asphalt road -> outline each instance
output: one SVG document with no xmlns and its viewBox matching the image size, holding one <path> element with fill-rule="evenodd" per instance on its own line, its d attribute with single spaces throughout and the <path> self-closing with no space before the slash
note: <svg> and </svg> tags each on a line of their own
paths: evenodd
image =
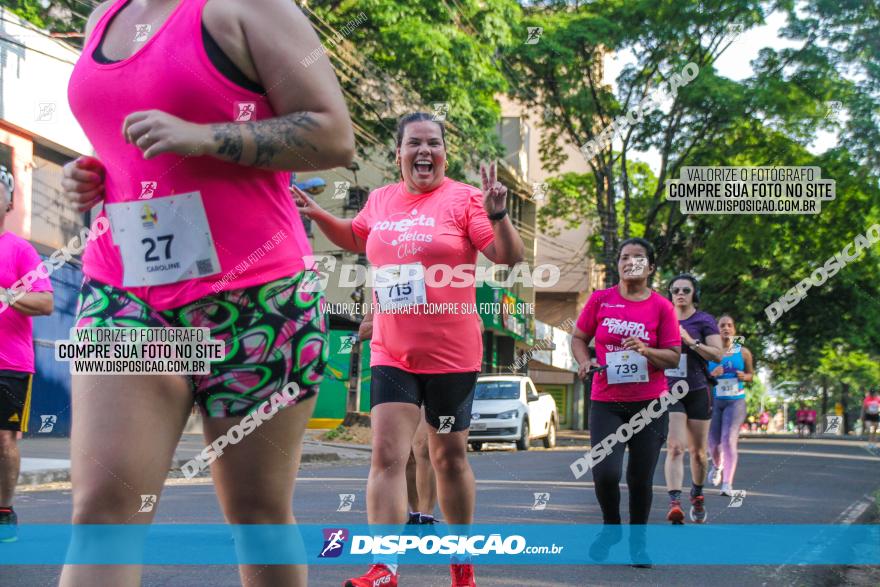
<svg viewBox="0 0 880 587">
<path fill-rule="evenodd" d="M 706 489 L 710 523 L 739 524 L 839 524 L 851 517 L 855 506 L 880 489 L 880 459 L 852 441 L 743 440 L 736 488 L 748 491 L 741 508 L 728 508 L 729 498 L 720 497 L 712 488 Z M 602 522 L 589 476 L 575 482 L 567 467 L 579 452 L 570 448 L 521 452 L 502 448 L 469 454 L 478 481 L 477 521 L 486 523 L 597 524 Z M 880 585 L 880 573 L 877 569 L 806 566 L 656 566 L 651 569 L 637 569 L 622 565 L 588 566 L 516 566 L 477 566 L 478 584 L 482 587 L 505 587 L 609 585 L 741 586 L 748 585 Z M 366 461 L 348 461 L 344 464 L 313 464 L 301 470 L 293 509 L 301 523 L 336 525 L 366 523 L 365 500 Z M 160 500 L 157 523 L 219 523 L 223 520 L 210 484 L 168 485 Z M 195 566 L 146 567 L 143 584 L 147 586 L 239 586 L 235 566 Z M 70 513 L 70 493 L 66 490 L 22 492 L 15 502 L 21 523 L 67 523 Z M 56 585 L 59 567 L 0 566 L 0 587 L 31 587 Z M 403 567 L 401 585 L 417 587 L 449 586 L 448 569 L 442 566 Z M 310 568 L 310 586 L 338 586 L 346 578 L 364 571 L 363 567 L 326 566 Z M 651 523 L 664 524 L 666 497 L 661 465 L 655 478 L 655 500 Z M 340 493 L 356 494 L 351 512 L 337 512 Z M 533 510 L 535 491 L 551 494 L 545 510 Z M 687 543 L 669 547 L 687 549 Z"/>
</svg>

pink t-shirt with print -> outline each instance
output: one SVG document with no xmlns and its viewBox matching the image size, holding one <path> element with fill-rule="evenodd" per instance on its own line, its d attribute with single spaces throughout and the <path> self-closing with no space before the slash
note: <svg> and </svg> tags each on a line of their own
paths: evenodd
<svg viewBox="0 0 880 587">
<path fill-rule="evenodd" d="M 607 353 L 625 350 L 621 342 L 630 336 L 638 336 L 651 348 L 667 348 L 681 345 L 679 323 L 673 305 L 666 298 L 652 291 L 650 297 L 642 301 L 627 300 L 620 295 L 617 285 L 608 289 L 593 292 L 577 321 L 576 326 L 590 338 L 595 337 L 596 359 L 600 365 L 605 365 Z M 664 369 L 656 368 L 648 361 L 648 372 L 649 378 L 648 382 L 608 384 L 607 370 L 593 374 L 591 400 L 607 402 L 630 402 L 650 400 L 660 397 L 668 389 Z"/>
<path fill-rule="evenodd" d="M 410 194 L 402 182 L 378 188 L 371 193 L 365 206 L 353 221 L 353 232 L 366 241 L 367 258 L 373 267 L 421 263 L 429 277 L 426 281 L 426 304 L 455 304 L 456 311 L 441 313 L 375 313 L 371 349 L 371 366 L 390 366 L 414 373 L 479 372 L 482 361 L 482 339 L 479 314 L 462 312 L 461 308 L 475 306 L 475 287 L 432 286 L 431 266 L 444 265 L 454 268 L 460 265 L 470 265 L 464 273 L 473 277 L 477 255 L 494 241 L 494 233 L 484 209 L 480 189 L 446 177 L 438 188 L 425 194 Z M 464 281 L 453 275 L 452 282 Z"/>
</svg>

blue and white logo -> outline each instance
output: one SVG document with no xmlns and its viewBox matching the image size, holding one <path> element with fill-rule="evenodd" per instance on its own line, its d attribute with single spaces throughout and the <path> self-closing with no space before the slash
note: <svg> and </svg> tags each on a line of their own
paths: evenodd
<svg viewBox="0 0 880 587">
<path fill-rule="evenodd" d="M 344 549 L 344 544 L 348 537 L 348 531 L 345 529 L 340 529 L 323 529 L 324 538 L 323 549 L 317 558 L 335 558 L 340 556 Z"/>
</svg>

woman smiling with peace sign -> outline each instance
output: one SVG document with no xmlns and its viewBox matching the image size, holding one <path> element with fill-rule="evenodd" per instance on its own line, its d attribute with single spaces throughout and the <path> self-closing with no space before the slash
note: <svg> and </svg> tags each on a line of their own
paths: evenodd
<svg viewBox="0 0 880 587">
<path fill-rule="evenodd" d="M 400 120 L 397 135 L 397 159 L 403 181 L 373 190 L 363 210 L 353 219 L 340 219 L 325 211 L 303 192 L 293 188 L 301 212 L 315 221 L 328 238 L 343 249 L 365 253 L 376 269 L 372 350 L 371 418 L 373 455 L 367 491 L 369 523 L 374 524 L 405 524 L 407 517 L 405 470 L 412 440 L 420 419 L 420 405 L 425 407 L 425 420 L 430 424 L 429 451 L 436 472 L 438 496 L 442 511 L 448 524 L 471 524 L 475 499 L 474 478 L 465 453 L 475 382 L 482 363 L 482 339 L 478 314 L 460 311 L 475 304 L 473 280 L 467 284 L 433 285 L 430 277 L 434 266 L 462 267 L 472 279 L 478 250 L 494 263 L 513 265 L 523 260 L 524 246 L 509 218 L 506 207 L 507 190 L 497 179 L 496 166 L 482 167 L 482 190 L 446 177 L 447 158 L 443 124 L 425 113 L 413 113 Z M 381 584 L 390 587 L 398 584 L 396 557 L 378 559 L 364 576 L 348 580 L 345 585 L 359 587 Z M 453 586 L 474 586 L 473 567 L 469 564 L 452 565 Z M 418 312 L 426 304 L 452 304 L 460 310 L 428 316 Z"/>
</svg>

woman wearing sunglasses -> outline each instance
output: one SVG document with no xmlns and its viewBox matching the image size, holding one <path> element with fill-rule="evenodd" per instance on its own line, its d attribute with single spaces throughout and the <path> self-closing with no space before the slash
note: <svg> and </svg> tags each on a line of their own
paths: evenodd
<svg viewBox="0 0 880 587">
<path fill-rule="evenodd" d="M 682 351 L 678 367 L 665 372 L 670 387 L 680 380 L 688 383 L 688 394 L 670 407 L 667 453 L 664 469 L 670 502 L 667 519 L 674 524 L 684 524 L 684 515 L 680 502 L 684 472 L 684 452 L 686 447 L 690 454 L 692 485 L 690 493 L 691 508 L 690 513 L 691 520 L 697 523 L 704 523 L 707 516 L 704 504 L 703 488 L 707 470 L 707 442 L 712 409 L 708 378 L 707 361 L 720 361 L 722 355 L 721 338 L 715 318 L 695 307 L 700 300 L 700 291 L 697 279 L 689 274 L 680 274 L 672 279 L 668 288 L 679 322 L 679 329 L 682 340 Z"/>
</svg>

